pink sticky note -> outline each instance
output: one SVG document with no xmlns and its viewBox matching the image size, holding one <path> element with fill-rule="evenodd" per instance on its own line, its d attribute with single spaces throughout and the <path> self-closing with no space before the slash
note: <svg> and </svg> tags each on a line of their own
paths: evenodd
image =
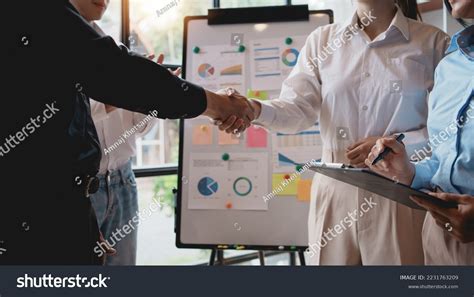
<svg viewBox="0 0 474 297">
<path fill-rule="evenodd" d="M 247 147 L 252 148 L 263 148 L 267 147 L 267 131 L 263 128 L 255 126 L 251 126 L 247 131 Z"/>
</svg>

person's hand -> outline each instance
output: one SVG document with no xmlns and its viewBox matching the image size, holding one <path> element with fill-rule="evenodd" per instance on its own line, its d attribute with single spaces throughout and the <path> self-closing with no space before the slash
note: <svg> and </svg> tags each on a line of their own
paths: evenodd
<svg viewBox="0 0 474 297">
<path fill-rule="evenodd" d="M 474 242 L 474 196 L 445 193 L 431 193 L 429 194 L 435 197 L 450 202 L 454 202 L 458 204 L 458 208 L 443 208 L 425 200 L 412 196 L 411 199 L 420 206 L 428 210 L 435 220 L 438 226 L 447 231 L 452 236 L 462 243 L 467 243 Z"/>
<path fill-rule="evenodd" d="M 235 116 L 228 117 L 224 122 L 217 122 L 214 124 L 218 125 L 220 130 L 228 133 L 232 133 L 237 134 L 244 132 L 246 129 L 250 127 L 251 123 L 247 123 L 242 119 Z M 261 112 L 261 103 L 256 100 L 250 100 L 241 95 L 235 90 L 231 89 L 228 93 L 232 99 L 233 98 L 241 100 L 247 100 L 250 106 L 253 110 L 254 115 L 254 119 L 258 118 Z"/>
<path fill-rule="evenodd" d="M 181 75 L 182 71 L 181 66 L 174 71 L 168 68 L 168 69 L 173 75 L 177 76 Z M 162 65 L 164 61 L 165 57 L 164 54 L 160 54 L 156 60 L 156 63 L 160 65 Z M 153 54 L 151 54 L 147 56 L 147 58 L 153 61 L 155 59 L 155 55 Z"/>
<path fill-rule="evenodd" d="M 223 122 L 231 122 L 240 127 L 249 127 L 255 118 L 255 112 L 252 105 L 250 103 L 245 97 L 238 95 L 231 91 L 227 90 L 221 90 L 216 93 L 206 90 L 207 102 L 207 108 L 203 115 L 207 116 L 219 123 L 219 127 L 225 123 Z M 235 131 L 231 129 L 225 129 L 227 133 L 232 133 Z"/>
<path fill-rule="evenodd" d="M 411 185 L 415 175 L 415 166 L 410 161 L 405 149 L 404 145 L 396 140 L 394 136 L 378 139 L 364 163 L 372 170 L 378 173 L 399 183 L 407 185 Z M 371 164 L 386 147 L 390 148 L 392 152 L 388 154 L 385 158 L 374 165 Z"/>
<path fill-rule="evenodd" d="M 350 165 L 358 168 L 362 168 L 366 167 L 365 161 L 371 150 L 375 145 L 379 137 L 368 137 L 353 144 L 346 149 L 346 157 L 349 161 Z"/>
</svg>

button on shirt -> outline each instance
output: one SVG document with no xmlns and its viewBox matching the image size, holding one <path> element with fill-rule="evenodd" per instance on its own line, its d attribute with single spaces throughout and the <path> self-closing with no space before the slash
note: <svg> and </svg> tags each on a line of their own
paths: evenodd
<svg viewBox="0 0 474 297">
<path fill-rule="evenodd" d="M 428 125 L 430 140 L 428 150 L 432 149 L 432 157 L 416 164 L 416 175 L 412 186 L 416 188 L 432 188 L 439 187 L 446 192 L 474 195 L 474 188 L 472 184 L 474 179 L 474 55 L 474 26 L 471 26 L 453 36 L 447 55 L 441 62 L 436 71 L 436 83 L 433 91 L 430 96 Z"/>
<path fill-rule="evenodd" d="M 424 146 L 428 137 L 426 122 L 428 110 L 427 104 L 428 92 L 432 90 L 434 82 L 434 69 L 443 56 L 449 42 L 449 37 L 440 29 L 406 18 L 399 8 L 388 30 L 371 41 L 364 31 L 357 28 L 359 19 L 356 13 L 347 24 L 336 24 L 320 27 L 309 36 L 299 56 L 297 64 L 290 75 L 283 84 L 281 94 L 278 99 L 262 103 L 262 112 L 256 123 L 281 132 L 294 133 L 310 127 L 320 121 L 321 133 L 325 150 L 338 151 L 340 157 L 349 145 L 361 139 L 371 136 L 391 135 L 400 132 L 407 132 L 405 142 L 409 151 Z M 348 133 L 346 138 L 337 137 L 341 128 Z M 370 14 L 360 21 L 367 23 L 370 19 Z M 346 161 L 332 159 L 324 162 L 342 162 Z"/>
</svg>

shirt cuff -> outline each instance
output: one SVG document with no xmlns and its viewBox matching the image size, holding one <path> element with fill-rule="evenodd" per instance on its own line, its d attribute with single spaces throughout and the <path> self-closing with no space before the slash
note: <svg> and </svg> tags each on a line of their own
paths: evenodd
<svg viewBox="0 0 474 297">
<path fill-rule="evenodd" d="M 261 112 L 259 116 L 254 122 L 254 124 L 266 127 L 271 126 L 274 120 L 275 116 L 275 110 L 273 106 L 272 106 L 268 103 L 259 101 L 261 104 Z"/>
<path fill-rule="evenodd" d="M 411 187 L 417 189 L 426 189 L 431 188 L 431 180 L 433 176 L 431 172 L 431 168 L 422 162 L 421 162 L 413 164 L 415 165 L 415 176 L 413 181 Z"/>
</svg>

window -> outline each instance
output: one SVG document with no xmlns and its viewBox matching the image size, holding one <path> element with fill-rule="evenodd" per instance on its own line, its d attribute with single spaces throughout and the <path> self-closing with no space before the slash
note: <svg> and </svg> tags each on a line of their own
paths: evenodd
<svg viewBox="0 0 474 297">
<path fill-rule="evenodd" d="M 129 26 L 130 34 L 128 41 L 131 50 L 146 55 L 153 54 L 158 55 L 165 54 L 165 64 L 181 64 L 182 59 L 183 23 L 183 17 L 190 15 L 206 15 L 208 9 L 212 7 L 212 0 L 129 0 L 130 12 L 130 22 Z M 165 164 L 174 164 L 178 162 L 179 128 L 177 120 L 160 120 L 156 126 L 145 136 L 137 140 L 137 155 L 134 159 L 134 167 L 137 168 L 161 166 Z M 169 100 L 172 98 L 164 98 L 161 100 Z"/>
<path fill-rule="evenodd" d="M 132 50 L 145 54 L 156 53 L 156 54 L 163 53 L 165 56 L 165 64 L 181 64 L 182 58 L 183 24 L 183 17 L 190 15 L 207 15 L 207 9 L 212 8 L 212 0 L 130 0 L 130 46 Z"/>
<path fill-rule="evenodd" d="M 172 191 L 176 186 L 177 180 L 177 175 L 166 176 L 146 178 L 138 178 L 137 181 L 139 192 L 139 211 L 145 214 L 140 219 L 138 231 L 137 265 L 189 265 L 203 263 L 209 260 L 210 254 L 210 250 L 178 249 L 175 245 L 174 220 L 174 197 Z M 146 209 L 158 209 L 154 206 L 150 207 L 153 204 L 161 206 L 159 210 L 147 212 Z"/>
<path fill-rule="evenodd" d="M 113 37 L 116 42 L 121 42 L 122 12 L 121 0 L 111 0 L 108 8 L 101 20 L 97 22 L 97 23 L 105 33 Z"/>
</svg>

